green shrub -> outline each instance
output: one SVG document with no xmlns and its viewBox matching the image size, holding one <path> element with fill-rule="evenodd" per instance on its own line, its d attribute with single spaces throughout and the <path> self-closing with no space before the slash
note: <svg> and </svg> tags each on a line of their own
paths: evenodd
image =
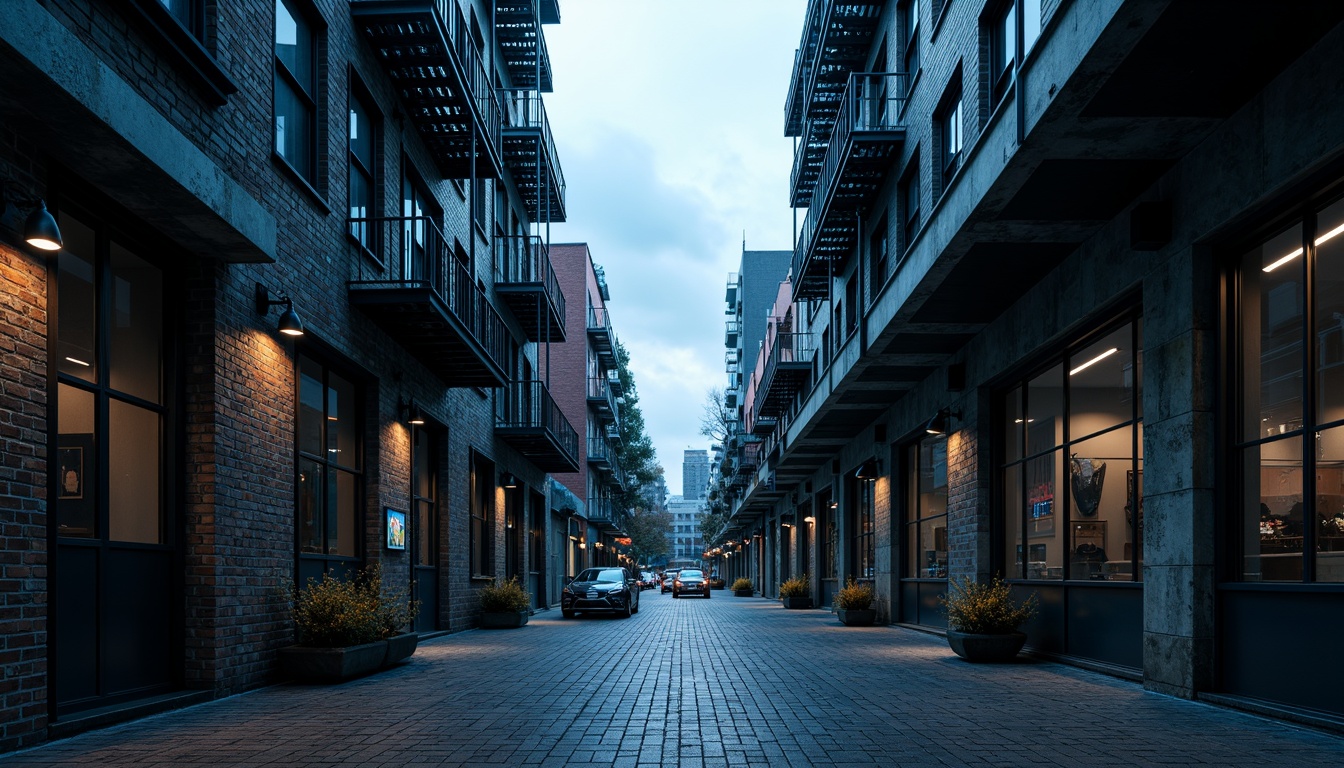
<svg viewBox="0 0 1344 768">
<path fill-rule="evenodd" d="M 874 597 L 872 586 L 867 584 L 857 584 L 853 578 L 849 578 L 845 587 L 838 591 L 833 598 L 833 605 L 838 610 L 866 610 L 870 608 Z"/>
<path fill-rule="evenodd" d="M 487 612 L 511 612 L 524 611 L 530 608 L 530 593 L 523 589 L 516 576 L 501 583 L 492 580 L 490 584 L 479 589 L 479 595 L 481 610 Z"/>
<path fill-rule="evenodd" d="M 810 593 L 810 587 L 806 574 L 798 577 L 788 579 L 781 583 L 779 590 L 779 597 L 784 598 L 809 597 Z"/>
<path fill-rule="evenodd" d="M 752 582 L 749 578 L 743 578 L 737 578 L 732 585 L 732 590 L 737 591 L 750 591 L 754 589 Z"/>
<path fill-rule="evenodd" d="M 310 578 L 303 588 L 291 592 L 291 607 L 299 644 L 321 647 L 341 647 L 375 642 L 399 633 L 409 622 L 414 612 L 418 610 L 418 601 L 410 601 L 404 589 L 385 590 L 382 581 L 380 564 L 375 562 L 348 578 L 338 578 L 333 571 L 318 579 Z"/>
<path fill-rule="evenodd" d="M 1035 615 L 1038 609 L 1038 596 L 1034 593 L 1020 605 L 1012 600 L 1009 586 L 996 576 L 990 583 L 975 582 L 969 579 L 953 580 L 949 582 L 949 592 L 939 599 L 947 616 L 949 627 L 956 631 L 973 634 L 1009 634 L 1017 630 L 1019 626 Z"/>
</svg>

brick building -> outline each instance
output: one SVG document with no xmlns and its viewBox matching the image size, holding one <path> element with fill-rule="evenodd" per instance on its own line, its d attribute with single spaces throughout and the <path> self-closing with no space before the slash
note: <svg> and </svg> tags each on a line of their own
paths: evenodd
<svg viewBox="0 0 1344 768">
<path fill-rule="evenodd" d="M 4 639 L 1 750 L 115 719 L 252 688 L 274 680 L 276 649 L 294 641 L 281 588 L 285 583 L 373 562 L 424 602 L 414 627 L 424 633 L 474 627 L 477 587 L 494 577 L 521 576 L 541 609 L 558 596 L 547 589 L 563 536 L 554 527 L 578 506 L 547 475 L 579 468 L 579 436 L 547 396 L 547 346 L 577 333 L 547 257 L 546 224 L 564 220 L 564 182 L 540 95 L 552 89 L 543 25 L 560 21 L 557 0 L 442 0 L 408 5 L 380 0 L 276 0 L 270 2 L 15 0 L 0 30 L 0 170 L 6 204 L 1 228 L 0 503 L 5 511 L 0 632 Z M 40 200 L 58 221 L 64 248 L 48 253 L 22 241 Z"/>
<path fill-rule="evenodd" d="M 774 309 L 749 412 L 765 442 L 736 502 L 727 540 L 765 548 L 760 566 L 807 572 L 823 605 L 848 576 L 874 584 L 880 620 L 940 631 L 945 621 L 936 606 L 950 579 L 1004 575 L 1019 593 L 1039 592 L 1043 610 L 1026 627 L 1030 652 L 1142 680 L 1151 690 L 1212 699 L 1320 722 L 1344 718 L 1329 644 L 1306 640 L 1339 636 L 1344 559 L 1344 409 L 1340 396 L 1344 183 L 1344 5 L 1326 2 L 1273 4 L 1127 0 L 894 1 L 812 0 L 786 101 L 786 134 L 798 138 L 790 194 L 801 215 L 788 294 Z"/>
</svg>

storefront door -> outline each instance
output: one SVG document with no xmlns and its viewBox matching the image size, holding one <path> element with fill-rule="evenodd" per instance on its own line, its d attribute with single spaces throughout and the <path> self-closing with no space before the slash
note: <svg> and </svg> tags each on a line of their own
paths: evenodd
<svg viewBox="0 0 1344 768">
<path fill-rule="evenodd" d="M 439 571 L 438 567 L 439 533 L 437 509 L 437 484 L 436 479 L 437 453 L 434 449 L 434 433 L 423 426 L 415 426 L 412 432 L 412 490 L 412 500 L 414 519 L 412 530 L 412 597 L 420 602 L 414 621 L 414 629 L 418 632 L 438 630 L 438 597 Z"/>
</svg>

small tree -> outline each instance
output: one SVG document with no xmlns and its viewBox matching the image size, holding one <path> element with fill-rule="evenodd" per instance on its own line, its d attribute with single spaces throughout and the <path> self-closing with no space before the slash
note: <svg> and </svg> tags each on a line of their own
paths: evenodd
<svg viewBox="0 0 1344 768">
<path fill-rule="evenodd" d="M 629 516 L 626 530 L 631 540 L 630 553 L 637 563 L 648 562 L 666 555 L 670 548 L 669 538 L 672 528 L 672 514 L 666 511 L 655 509 L 642 509 L 636 508 Z"/>
</svg>

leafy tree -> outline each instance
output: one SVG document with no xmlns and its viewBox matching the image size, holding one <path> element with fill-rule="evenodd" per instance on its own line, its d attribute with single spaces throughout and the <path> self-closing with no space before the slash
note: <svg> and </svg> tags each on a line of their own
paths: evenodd
<svg viewBox="0 0 1344 768">
<path fill-rule="evenodd" d="M 636 563 L 648 563 L 664 559 L 670 549 L 670 535 L 672 528 L 672 513 L 659 509 L 634 508 L 628 516 L 626 531 L 631 539 L 630 552 Z"/>
<path fill-rule="evenodd" d="M 634 378 L 628 367 L 629 355 L 624 345 L 616 342 L 616 369 L 624 392 L 619 425 L 621 441 L 615 448 L 616 459 L 626 478 L 626 489 L 615 497 L 615 503 L 623 510 L 649 510 L 658 507 L 653 501 L 644 497 L 644 488 L 662 474 L 662 467 L 657 463 L 655 448 L 644 430 L 644 420 L 638 404 L 639 400 Z"/>
<path fill-rule="evenodd" d="M 702 412 L 701 433 L 723 447 L 726 457 L 731 457 L 737 432 L 738 419 L 736 410 L 727 404 L 726 391 L 722 388 L 713 388 L 708 391 Z M 707 494 L 707 512 L 700 524 L 702 539 L 707 547 L 716 544 L 726 528 L 731 511 L 728 478 L 732 471 L 731 458 L 725 458 L 725 462 Z"/>
</svg>

